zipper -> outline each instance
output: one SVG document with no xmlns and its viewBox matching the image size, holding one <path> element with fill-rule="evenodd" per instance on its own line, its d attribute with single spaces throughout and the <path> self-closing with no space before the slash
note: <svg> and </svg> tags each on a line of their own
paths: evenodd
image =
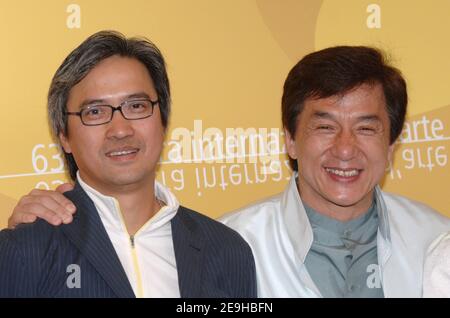
<svg viewBox="0 0 450 318">
<path fill-rule="evenodd" d="M 136 285 L 136 289 L 135 291 L 136 297 L 141 298 L 144 296 L 143 291 L 142 278 L 139 266 L 138 258 L 135 243 L 135 235 L 137 234 L 131 235 L 128 234 L 129 236 L 131 251 L 131 258 L 132 264 L 134 271 L 134 276 Z M 116 208 L 119 213 L 121 220 L 123 226 L 126 232 L 126 227 L 120 207 L 119 202 L 115 199 L 114 198 L 114 203 Z"/>
<path fill-rule="evenodd" d="M 130 235 L 130 240 L 132 259 L 134 269 L 136 277 L 136 279 L 137 287 L 136 285 L 137 291 L 136 295 L 139 299 L 143 297 L 143 292 L 142 279 L 140 270 L 138 260 L 137 252 L 135 246 L 135 237 L 134 235 Z"/>
</svg>

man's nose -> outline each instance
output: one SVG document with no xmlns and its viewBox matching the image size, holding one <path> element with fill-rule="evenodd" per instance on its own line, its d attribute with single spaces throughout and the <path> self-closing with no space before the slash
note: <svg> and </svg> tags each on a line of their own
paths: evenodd
<svg viewBox="0 0 450 318">
<path fill-rule="evenodd" d="M 117 138 L 119 139 L 134 135 L 134 130 L 132 125 L 132 121 L 125 119 L 122 114 L 121 111 L 118 110 L 113 112 L 113 116 L 111 121 L 106 125 L 108 125 L 107 136 L 109 138 Z"/>
<path fill-rule="evenodd" d="M 348 161 L 352 159 L 356 156 L 358 152 L 357 141 L 355 135 L 350 131 L 346 131 L 344 130 L 337 134 L 335 140 L 333 141 L 333 145 L 331 149 L 332 154 L 337 158 L 344 161 Z"/>
</svg>

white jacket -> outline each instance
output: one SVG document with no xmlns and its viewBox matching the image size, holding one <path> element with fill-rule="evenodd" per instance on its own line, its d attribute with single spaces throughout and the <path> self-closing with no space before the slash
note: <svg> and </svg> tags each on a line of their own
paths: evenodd
<svg viewBox="0 0 450 318">
<path fill-rule="evenodd" d="M 283 193 L 224 216 L 220 220 L 241 234 L 251 247 L 255 258 L 257 274 L 258 297 L 322 297 L 307 271 L 304 261 L 313 241 L 313 232 L 297 189 L 294 175 Z M 377 237 L 378 268 L 385 297 L 422 297 L 422 279 L 424 256 L 428 246 L 439 234 L 450 230 L 450 219 L 438 213 L 426 205 L 395 195 L 386 193 L 376 187 L 376 196 L 379 219 L 379 225 Z"/>
</svg>

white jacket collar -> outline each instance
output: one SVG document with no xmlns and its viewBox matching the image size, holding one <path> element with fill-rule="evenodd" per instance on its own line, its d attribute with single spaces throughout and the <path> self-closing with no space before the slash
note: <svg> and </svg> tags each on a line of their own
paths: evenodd
<svg viewBox="0 0 450 318">
<path fill-rule="evenodd" d="M 101 219 L 105 226 L 108 225 L 108 229 L 114 229 L 114 231 L 124 232 L 127 233 L 127 230 L 123 218 L 119 203 L 116 198 L 102 194 L 98 191 L 86 183 L 77 171 L 77 179 L 80 185 L 94 203 L 96 207 Z M 155 197 L 159 200 L 166 204 L 143 225 L 138 232 L 141 234 L 142 230 L 151 231 L 162 226 L 166 223 L 170 222 L 177 212 L 179 207 L 179 202 L 173 193 L 166 187 L 157 181 L 155 179 Z"/>
<path fill-rule="evenodd" d="M 299 261 L 303 264 L 313 242 L 313 231 L 298 191 L 296 181 L 298 173 L 294 173 L 287 187 L 282 196 L 281 203 L 281 210 L 289 238 L 293 245 L 293 249 Z M 382 197 L 382 193 L 380 188 L 376 185 L 375 192 L 375 197 L 379 222 L 378 234 L 377 242 L 379 251 L 383 250 L 383 255 L 378 255 L 380 264 L 384 264 L 389 258 L 391 250 L 391 240 L 389 226 L 389 219 L 386 205 Z"/>
</svg>

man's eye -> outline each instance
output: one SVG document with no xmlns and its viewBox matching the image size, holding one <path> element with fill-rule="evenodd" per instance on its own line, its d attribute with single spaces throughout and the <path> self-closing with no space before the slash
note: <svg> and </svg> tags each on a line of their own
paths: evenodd
<svg viewBox="0 0 450 318">
<path fill-rule="evenodd" d="M 363 133 L 372 134 L 376 132 L 376 129 L 373 127 L 367 127 L 363 126 L 365 127 L 360 127 L 358 130 Z"/>
<path fill-rule="evenodd" d="M 320 125 L 316 127 L 318 128 L 316 129 L 323 130 L 333 130 L 333 127 L 328 125 Z"/>
<path fill-rule="evenodd" d="M 140 102 L 134 102 L 130 104 L 130 110 L 134 112 L 138 112 L 147 111 L 145 110 L 149 107 L 148 104 L 142 101 L 138 101 Z"/>
<path fill-rule="evenodd" d="M 102 115 L 103 112 L 101 108 L 91 108 L 84 110 L 84 115 L 86 116 L 93 117 Z"/>
</svg>

